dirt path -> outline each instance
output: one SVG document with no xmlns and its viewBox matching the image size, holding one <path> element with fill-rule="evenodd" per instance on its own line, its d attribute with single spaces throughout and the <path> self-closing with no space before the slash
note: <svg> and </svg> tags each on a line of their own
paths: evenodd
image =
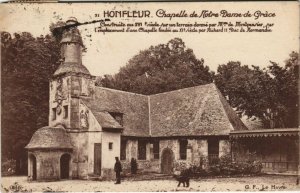
<svg viewBox="0 0 300 193">
<path fill-rule="evenodd" d="M 214 191 L 263 191 L 261 190 L 270 191 L 291 191 L 300 190 L 300 186 L 296 184 L 296 177 L 288 176 L 262 176 L 258 177 L 229 178 L 220 178 L 196 180 L 191 180 L 190 187 L 186 188 L 181 187 L 177 188 L 177 182 L 174 180 L 163 180 L 141 181 L 123 181 L 121 185 L 116 185 L 111 181 L 101 181 L 103 182 L 95 181 L 71 180 L 52 182 L 27 182 L 26 177 L 4 177 L 1 179 L 1 183 L 4 187 L 8 187 L 15 182 L 17 182 L 27 189 L 36 192 L 40 192 L 45 191 L 49 186 L 48 190 L 55 191 L 65 191 L 88 192 L 122 192 L 126 191 L 135 192 L 141 191 L 145 192 L 160 191 L 203 191 L 207 192 Z"/>
</svg>

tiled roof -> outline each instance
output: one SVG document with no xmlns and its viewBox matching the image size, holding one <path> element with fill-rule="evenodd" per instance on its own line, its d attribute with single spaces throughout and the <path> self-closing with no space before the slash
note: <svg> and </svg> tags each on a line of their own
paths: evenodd
<svg viewBox="0 0 300 193">
<path fill-rule="evenodd" d="M 95 87 L 95 98 L 91 99 L 87 98 L 82 98 L 82 102 L 90 109 L 97 119 L 97 114 L 102 112 L 123 113 L 123 125 L 124 129 L 123 134 L 133 136 L 147 136 L 149 132 L 148 100 L 148 96 L 137 94 L 121 91 L 100 87 Z M 98 123 L 101 125 L 101 121 Z"/>
<path fill-rule="evenodd" d="M 61 64 L 55 72 L 53 76 L 56 76 L 62 74 L 68 73 L 81 74 L 90 75 L 90 72 L 88 70 L 84 65 L 75 63 L 64 63 L 62 64 Z"/>
<path fill-rule="evenodd" d="M 101 126 L 103 128 L 120 129 L 124 128 L 107 112 L 93 112 L 93 114 Z"/>
<path fill-rule="evenodd" d="M 236 130 L 247 129 L 221 94 L 215 85 L 211 84 L 203 85 L 169 92 L 153 95 L 150 96 L 151 121 L 151 132 L 152 136 L 182 136 L 213 135 L 228 135 L 231 130 Z"/>
<path fill-rule="evenodd" d="M 84 103 L 89 107 L 101 125 L 101 119 L 97 118 L 97 114 L 105 112 L 116 112 L 123 113 L 123 124 L 124 130 L 123 135 L 128 136 L 152 136 L 156 137 L 173 136 L 224 135 L 228 135 L 231 130 L 247 130 L 247 128 L 242 122 L 213 83 L 169 92 L 147 96 L 100 87 L 96 87 L 95 94 L 95 99 L 82 99 Z"/>
<path fill-rule="evenodd" d="M 34 133 L 29 143 L 25 148 L 30 149 L 72 149 L 71 141 L 69 136 L 65 129 L 61 127 L 51 127 L 47 126 L 39 129 Z"/>
<path fill-rule="evenodd" d="M 257 137 L 279 137 L 284 136 L 282 137 L 289 136 L 300 136 L 300 128 L 275 128 L 273 129 L 262 129 L 250 130 L 246 131 L 246 130 L 235 131 L 231 131 L 230 134 L 230 138 L 234 138 Z"/>
</svg>

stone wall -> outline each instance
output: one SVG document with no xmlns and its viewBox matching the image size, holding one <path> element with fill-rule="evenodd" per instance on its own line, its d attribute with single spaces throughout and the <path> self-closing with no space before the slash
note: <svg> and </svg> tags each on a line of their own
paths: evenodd
<svg viewBox="0 0 300 193">
<path fill-rule="evenodd" d="M 89 77 L 71 76 L 67 76 L 65 77 L 58 77 L 50 81 L 50 88 L 49 93 L 50 91 L 49 102 L 49 125 L 54 126 L 58 124 L 62 124 L 69 129 L 82 129 L 81 127 L 82 110 L 80 106 L 80 97 L 84 96 L 85 97 L 90 97 L 93 95 L 95 87 L 94 79 Z M 56 108 L 56 112 L 54 112 L 54 108 Z M 88 112 L 83 111 L 84 114 Z M 83 128 L 84 129 L 88 128 Z"/>
<path fill-rule="evenodd" d="M 75 63 L 74 65 L 82 64 L 82 49 L 80 44 L 76 43 L 70 43 L 68 42 L 67 44 L 65 43 L 61 45 L 61 54 L 65 59 L 64 63 Z"/>
<path fill-rule="evenodd" d="M 173 171 L 179 171 L 185 168 L 189 167 L 193 165 L 202 166 L 203 169 L 208 166 L 208 144 L 207 139 L 188 139 L 187 151 L 186 155 L 187 155 L 185 160 L 180 160 L 180 148 L 179 139 L 163 139 L 159 141 L 159 148 L 160 150 L 159 155 L 159 159 L 154 159 L 152 145 L 151 147 L 150 140 L 147 146 L 147 153 L 146 160 L 137 160 L 139 168 L 139 172 L 161 172 L 161 160 L 163 151 L 168 148 L 172 150 L 174 157 L 174 166 Z M 122 160 L 122 165 L 125 172 L 130 172 L 130 162 L 131 158 L 137 158 L 138 150 L 138 143 L 136 139 L 127 140 L 126 147 L 126 160 Z M 230 142 L 227 140 L 219 140 L 219 157 L 225 155 L 230 154 Z"/>
<path fill-rule="evenodd" d="M 226 155 L 230 155 L 231 151 L 231 146 L 230 141 L 226 140 L 220 140 L 219 143 L 219 157 L 225 156 Z"/>
<path fill-rule="evenodd" d="M 44 151 L 38 150 L 34 150 L 36 151 L 30 151 L 28 154 L 28 177 L 31 181 L 33 176 L 32 170 L 33 172 L 33 165 L 31 159 L 32 154 L 36 159 L 36 180 L 39 181 L 52 181 L 59 180 L 60 178 L 60 159 L 63 154 L 68 153 L 71 157 L 69 175 L 71 178 L 72 174 L 72 170 L 71 172 L 72 165 L 72 155 L 70 152 L 66 152 L 58 150 Z"/>
<path fill-rule="evenodd" d="M 75 132 L 71 132 L 73 133 L 69 133 L 69 134 L 71 138 L 72 144 L 74 148 L 73 147 L 73 152 L 72 171 L 72 177 L 76 179 L 86 179 L 88 174 L 88 152 L 89 148 L 88 143 L 88 133 L 86 132 L 82 133 Z"/>
<path fill-rule="evenodd" d="M 102 132 L 88 132 L 88 175 L 93 175 L 94 173 L 94 144 L 97 143 L 102 143 Z"/>
<path fill-rule="evenodd" d="M 115 157 L 120 157 L 120 133 L 104 132 L 102 132 L 102 176 L 107 179 L 111 179 L 115 178 L 114 175 L 114 171 Z M 112 143 L 112 149 L 109 149 L 109 143 Z"/>
<path fill-rule="evenodd" d="M 121 160 L 123 171 L 125 173 L 130 173 L 131 168 L 130 161 L 131 163 L 131 158 L 133 158 L 137 160 L 138 168 L 138 172 L 159 172 L 159 167 L 160 162 L 159 159 L 154 159 L 153 152 L 153 148 L 151 144 L 150 145 L 150 140 L 146 145 L 146 160 L 138 160 L 138 140 L 133 140 L 135 139 L 131 140 L 127 140 L 126 145 L 126 160 Z"/>
<path fill-rule="evenodd" d="M 58 124 L 61 124 L 68 128 L 70 127 L 71 107 L 70 92 L 69 92 L 71 87 L 70 86 L 71 78 L 69 77 L 62 77 L 64 78 L 59 78 L 55 79 L 50 82 L 49 90 L 50 94 L 49 99 L 49 126 L 54 126 Z M 67 111 L 66 111 L 64 107 L 67 107 Z M 56 110 L 54 113 L 54 108 L 56 108 Z M 65 116 L 65 113 L 67 113 L 67 116 Z"/>
</svg>

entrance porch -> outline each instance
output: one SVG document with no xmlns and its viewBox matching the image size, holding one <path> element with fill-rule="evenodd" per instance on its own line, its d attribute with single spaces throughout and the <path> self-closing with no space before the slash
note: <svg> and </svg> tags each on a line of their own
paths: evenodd
<svg viewBox="0 0 300 193">
<path fill-rule="evenodd" d="M 297 174 L 299 166 L 299 142 L 300 130 L 296 128 L 295 129 L 290 128 L 286 129 L 269 129 L 261 130 L 239 131 L 234 131 L 230 133 L 230 138 L 232 142 L 232 156 L 234 161 L 241 162 L 248 160 L 259 161 L 261 162 L 263 167 L 262 171 L 266 173 L 276 173 Z"/>
</svg>

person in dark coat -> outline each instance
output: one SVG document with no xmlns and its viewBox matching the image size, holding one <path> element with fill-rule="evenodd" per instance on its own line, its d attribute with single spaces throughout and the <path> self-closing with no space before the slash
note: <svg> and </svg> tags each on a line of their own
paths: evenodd
<svg viewBox="0 0 300 193">
<path fill-rule="evenodd" d="M 116 183 L 114 184 L 121 184 L 121 175 L 122 169 L 121 162 L 120 162 L 118 157 L 115 157 L 116 162 L 114 168 L 114 170 L 116 174 Z"/>
<path fill-rule="evenodd" d="M 135 158 L 132 158 L 131 161 L 131 172 L 132 174 L 136 174 L 137 170 L 137 162 Z"/>
</svg>

